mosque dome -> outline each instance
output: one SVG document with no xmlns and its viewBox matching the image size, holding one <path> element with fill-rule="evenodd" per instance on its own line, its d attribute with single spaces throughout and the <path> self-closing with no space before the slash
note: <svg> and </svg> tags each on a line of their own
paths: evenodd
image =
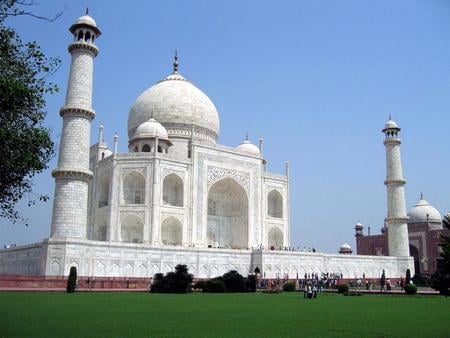
<svg viewBox="0 0 450 338">
<path fill-rule="evenodd" d="M 167 130 L 169 137 L 186 138 L 191 138 L 192 125 L 195 129 L 195 137 L 199 137 L 210 142 L 215 143 L 219 132 L 220 122 L 218 112 L 212 101 L 198 88 L 178 73 L 178 65 L 177 56 L 175 56 L 174 69 L 173 73 L 143 92 L 135 101 L 129 113 L 128 120 L 128 132 L 129 138 L 133 137 L 136 129 L 140 124 L 150 119 L 152 116 L 162 124 Z"/>
<path fill-rule="evenodd" d="M 430 222 L 430 225 L 435 224 L 435 227 L 442 228 L 441 221 L 442 218 L 439 212 L 424 199 L 422 197 L 415 206 L 409 210 L 407 214 L 409 218 L 408 223 L 412 224 L 413 223 L 423 223 Z"/>
<path fill-rule="evenodd" d="M 256 155 L 260 155 L 260 151 L 258 147 L 252 143 L 247 139 L 240 144 L 240 145 L 235 148 L 237 151 L 244 152 L 250 154 Z"/>
</svg>

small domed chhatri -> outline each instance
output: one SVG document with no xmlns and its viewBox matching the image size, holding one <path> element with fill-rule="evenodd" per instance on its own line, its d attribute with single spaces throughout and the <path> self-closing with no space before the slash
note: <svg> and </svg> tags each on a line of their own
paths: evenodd
<svg viewBox="0 0 450 338">
<path fill-rule="evenodd" d="M 387 121 L 385 125 L 385 129 L 391 129 L 398 128 L 398 127 L 397 123 L 392 120 L 388 120 L 390 121 Z"/>
<path fill-rule="evenodd" d="M 101 33 L 97 26 L 96 21 L 90 16 L 89 15 L 89 11 L 87 7 L 85 13 L 85 14 L 77 19 L 73 25 L 69 28 L 70 32 L 74 33 L 77 28 L 82 28 L 84 27 L 89 28 L 94 30 L 97 36 L 97 37 L 101 35 Z"/>
<path fill-rule="evenodd" d="M 239 145 L 235 148 L 237 151 L 244 152 L 248 154 L 259 155 L 257 156 L 261 155 L 260 149 L 250 141 L 248 139 L 248 135 L 247 135 L 245 140 Z"/>
<path fill-rule="evenodd" d="M 151 119 L 143 123 L 137 128 L 132 140 L 140 138 L 153 138 L 157 137 L 161 139 L 168 139 L 168 134 L 166 129 L 157 121 L 153 118 L 151 118 Z"/>
<path fill-rule="evenodd" d="M 160 123 L 153 118 L 152 118 L 138 126 L 133 137 L 129 140 L 129 150 L 132 152 L 154 152 L 167 153 L 169 148 L 173 144 L 169 139 L 167 131 Z"/>
<path fill-rule="evenodd" d="M 412 207 L 407 214 L 409 218 L 408 224 L 423 223 L 430 223 L 430 228 L 435 229 L 442 229 L 442 223 L 441 219 L 442 219 L 441 215 L 438 210 L 429 204 L 423 197 L 421 194 L 421 197 L 417 204 Z"/>
<path fill-rule="evenodd" d="M 345 244 L 342 244 L 339 250 L 339 253 L 342 254 L 350 254 L 352 253 L 352 249 L 350 245 L 347 243 L 343 243 Z"/>
</svg>

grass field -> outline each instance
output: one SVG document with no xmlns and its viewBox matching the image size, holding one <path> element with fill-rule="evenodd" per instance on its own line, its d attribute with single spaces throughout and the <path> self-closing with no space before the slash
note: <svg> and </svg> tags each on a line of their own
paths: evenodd
<svg viewBox="0 0 450 338">
<path fill-rule="evenodd" d="M 306 300 L 298 293 L 268 294 L 194 294 L 180 295 L 137 293 L 78 293 L 74 294 L 56 293 L 12 293 L 0 293 L 0 336 L 35 337 L 131 337 L 154 336 L 199 337 L 284 337 L 288 336 L 305 337 L 333 336 L 360 337 L 450 337 L 450 298 L 436 297 L 374 296 L 346 297 L 335 294 L 319 295 L 318 299 Z"/>
</svg>

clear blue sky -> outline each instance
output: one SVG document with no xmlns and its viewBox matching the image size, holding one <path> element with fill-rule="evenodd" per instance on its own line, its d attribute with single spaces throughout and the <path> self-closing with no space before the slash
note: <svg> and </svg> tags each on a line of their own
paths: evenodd
<svg viewBox="0 0 450 338">
<path fill-rule="evenodd" d="M 64 100 L 70 61 L 67 47 L 71 40 L 68 28 L 88 5 L 103 34 L 97 41 L 100 51 L 95 64 L 93 106 L 97 113 L 92 130 L 94 143 L 99 123 L 105 124 L 105 136 L 111 146 L 114 131 L 120 134 L 120 151 L 127 150 L 127 114 L 132 104 L 140 93 L 170 72 L 173 52 L 177 47 L 180 57 L 180 72 L 205 92 L 217 106 L 221 120 L 220 143 L 231 146 L 239 144 L 247 132 L 255 144 L 260 136 L 265 138 L 265 153 L 270 171 L 283 173 L 285 160 L 291 160 L 291 241 L 293 245 L 312 247 L 334 253 L 344 241 L 354 246 L 354 224 L 359 221 L 378 232 L 386 214 L 385 157 L 381 130 L 390 113 L 402 129 L 402 152 L 408 210 L 417 202 L 420 193 L 443 214 L 450 210 L 450 99 L 450 1 L 383 0 L 363 1 L 98 1 L 41 0 L 34 13 L 50 16 L 57 11 L 65 11 L 56 22 L 49 23 L 29 18 L 15 18 L 8 22 L 21 33 L 24 40 L 37 40 L 47 54 L 62 57 L 62 67 L 52 79 L 59 84 L 61 92 L 48 98 L 47 122 L 58 144 L 61 127 L 58 111 Z M 49 235 L 52 201 L 28 209 L 23 202 L 21 209 L 31 220 L 31 227 L 0 220 L 0 245 L 12 243 L 23 244 L 39 241 Z M 36 191 L 53 195 L 54 183 L 49 170 L 36 177 Z M 56 166 L 56 158 L 50 165 L 51 170 Z"/>
</svg>

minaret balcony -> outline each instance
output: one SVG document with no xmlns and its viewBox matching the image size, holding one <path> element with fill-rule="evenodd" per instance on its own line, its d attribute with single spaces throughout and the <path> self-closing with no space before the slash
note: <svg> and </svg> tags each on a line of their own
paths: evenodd
<svg viewBox="0 0 450 338">
<path fill-rule="evenodd" d="M 406 180 L 402 179 L 393 179 L 389 180 L 385 180 L 384 183 L 386 185 L 394 184 L 397 185 L 404 185 L 406 184 Z"/>
<path fill-rule="evenodd" d="M 69 116 L 74 117 L 80 117 L 89 119 L 91 122 L 95 117 L 95 111 L 93 110 L 81 108 L 71 107 L 70 107 L 65 106 L 60 109 L 60 116 L 63 117 Z"/>
<path fill-rule="evenodd" d="M 91 43 L 89 43 L 82 41 L 78 41 L 70 44 L 68 48 L 69 53 L 72 53 L 72 51 L 77 50 L 82 50 L 86 51 L 90 53 L 95 57 L 98 55 L 99 51 L 98 47 Z"/>
</svg>

